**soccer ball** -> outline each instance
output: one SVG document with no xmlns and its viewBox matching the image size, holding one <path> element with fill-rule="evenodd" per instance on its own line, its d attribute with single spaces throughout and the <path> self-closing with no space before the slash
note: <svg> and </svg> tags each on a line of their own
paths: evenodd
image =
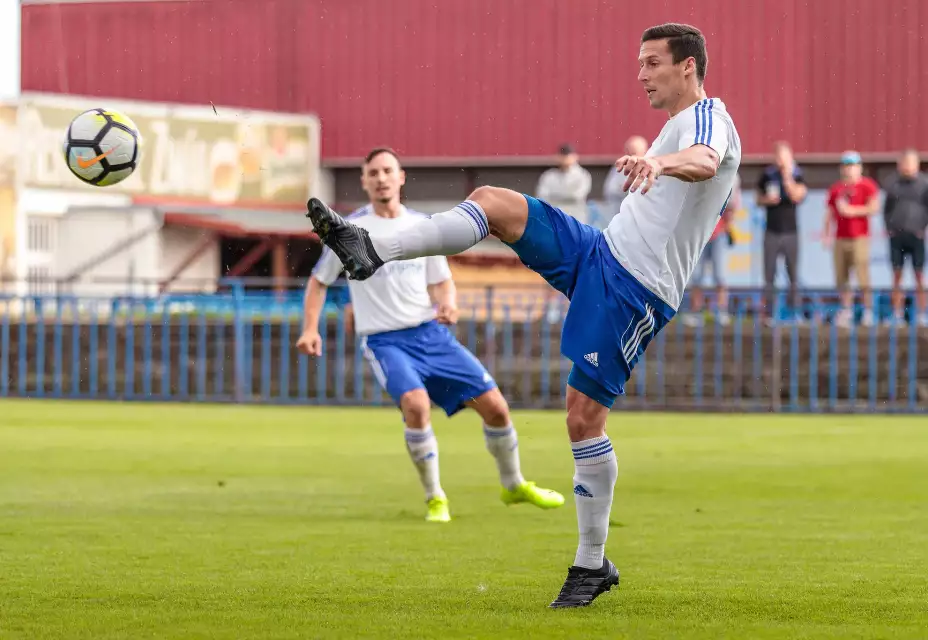
<svg viewBox="0 0 928 640">
<path fill-rule="evenodd" d="M 98 108 L 86 111 L 74 118 L 68 128 L 64 143 L 65 158 L 70 171 L 83 182 L 100 187 L 117 184 L 132 175 L 140 160 L 142 139 L 137 127 L 129 117 L 116 111 Z"/>
</svg>

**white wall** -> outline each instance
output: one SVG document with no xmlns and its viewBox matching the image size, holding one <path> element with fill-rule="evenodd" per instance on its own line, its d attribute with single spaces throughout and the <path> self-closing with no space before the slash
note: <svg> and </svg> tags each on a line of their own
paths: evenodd
<svg viewBox="0 0 928 640">
<path fill-rule="evenodd" d="M 60 218 L 58 228 L 58 245 L 56 255 L 56 271 L 59 277 L 64 277 L 90 260 L 125 242 L 128 237 L 157 225 L 157 218 L 147 209 L 119 210 L 101 208 L 78 210 Z M 70 287 L 66 287 L 65 291 L 80 295 L 149 295 L 157 293 L 157 282 L 160 276 L 161 244 L 160 231 L 155 230 L 127 249 L 114 255 L 100 264 L 89 269 Z"/>
<path fill-rule="evenodd" d="M 127 195 L 109 193 L 101 190 L 96 192 L 63 191 L 20 188 L 17 208 L 15 237 L 16 241 L 15 253 L 17 257 L 13 275 L 17 281 L 16 292 L 24 296 L 29 290 L 26 281 L 31 271 L 38 268 L 49 278 L 56 278 L 61 275 L 58 257 L 60 234 L 60 221 L 71 206 L 127 207 L 132 201 Z M 29 245 L 29 229 L 38 221 L 51 232 L 51 255 L 47 252 L 33 250 Z M 81 248 L 86 252 L 97 246 L 92 244 Z M 36 292 L 49 292 L 47 287 L 41 287 Z"/>
<path fill-rule="evenodd" d="M 174 283 L 169 286 L 168 292 L 214 292 L 216 281 L 220 276 L 220 242 L 214 234 L 210 246 L 194 262 L 187 266 Z M 161 232 L 161 278 L 168 278 L 198 247 L 208 232 L 203 230 L 172 226 L 165 226 Z"/>
</svg>

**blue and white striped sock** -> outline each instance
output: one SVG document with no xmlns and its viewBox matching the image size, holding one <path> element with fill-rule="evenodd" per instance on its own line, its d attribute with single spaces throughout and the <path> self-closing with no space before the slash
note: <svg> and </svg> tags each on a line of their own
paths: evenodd
<svg viewBox="0 0 928 640">
<path fill-rule="evenodd" d="M 484 424 L 484 432 L 487 450 L 493 455 L 497 465 L 501 483 L 506 489 L 513 490 L 525 481 L 521 474 L 517 434 L 512 424 L 501 428 L 497 428 Z"/>
<path fill-rule="evenodd" d="M 485 212 L 478 203 L 469 200 L 459 204 L 451 210 L 435 214 L 397 232 L 387 235 L 371 235 L 371 240 L 375 250 L 380 258 L 385 261 L 413 259 L 426 256 L 445 255 L 454 255 L 462 252 L 478 243 L 489 235 L 489 226 Z"/>
<path fill-rule="evenodd" d="M 407 449 L 419 475 L 427 500 L 437 497 L 445 496 L 440 484 L 438 452 L 437 440 L 430 424 L 421 429 L 405 428 L 405 438 Z"/>
<path fill-rule="evenodd" d="M 596 570 L 602 567 L 615 482 L 617 478 L 617 464 L 611 442 L 607 436 L 603 436 L 572 443 L 572 449 L 575 462 L 574 490 L 579 532 L 579 542 L 574 565 Z"/>
</svg>

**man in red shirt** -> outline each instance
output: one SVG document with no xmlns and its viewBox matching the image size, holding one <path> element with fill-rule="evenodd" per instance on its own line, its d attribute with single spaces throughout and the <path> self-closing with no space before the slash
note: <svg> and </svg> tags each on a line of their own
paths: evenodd
<svg viewBox="0 0 928 640">
<path fill-rule="evenodd" d="M 825 220 L 823 239 L 827 246 L 834 239 L 834 261 L 836 285 L 840 292 L 842 308 L 835 320 L 839 325 L 848 326 L 853 322 L 852 305 L 853 293 L 848 286 L 850 272 L 853 267 L 858 285 L 863 291 L 864 312 L 861 320 L 864 326 L 870 326 L 874 323 L 872 293 L 870 289 L 869 266 L 869 217 L 879 212 L 879 188 L 875 181 L 862 175 L 861 156 L 853 150 L 843 154 L 841 158 L 841 180 L 832 185 L 828 194 L 828 214 Z"/>
</svg>

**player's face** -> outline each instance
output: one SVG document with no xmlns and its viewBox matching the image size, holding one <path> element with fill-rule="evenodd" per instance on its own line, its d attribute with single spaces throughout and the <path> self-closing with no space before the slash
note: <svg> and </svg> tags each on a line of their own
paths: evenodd
<svg viewBox="0 0 928 640">
<path fill-rule="evenodd" d="M 373 158 L 362 169 L 362 187 L 368 195 L 371 202 L 379 202 L 385 204 L 399 198 L 401 188 L 405 183 L 406 177 L 396 158 L 388 153 L 381 153 Z"/>
<path fill-rule="evenodd" d="M 638 59 L 640 66 L 638 78 L 646 90 L 651 106 L 656 109 L 666 109 L 673 105 L 686 90 L 686 69 L 691 63 L 691 59 L 684 60 L 677 64 L 673 64 L 673 58 L 667 40 L 655 40 L 642 43 Z"/>
</svg>

